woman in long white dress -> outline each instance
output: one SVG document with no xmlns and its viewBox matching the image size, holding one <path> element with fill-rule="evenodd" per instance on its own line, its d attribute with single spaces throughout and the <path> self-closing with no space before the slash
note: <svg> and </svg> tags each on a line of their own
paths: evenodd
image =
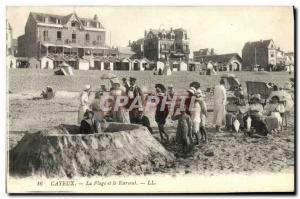
<svg viewBox="0 0 300 199">
<path fill-rule="evenodd" d="M 84 90 L 81 92 L 80 97 L 80 103 L 78 111 L 78 123 L 79 125 L 84 117 L 84 115 L 87 109 L 89 109 L 89 98 L 91 87 L 91 85 L 85 85 Z"/>
<path fill-rule="evenodd" d="M 94 119 L 98 121 L 103 121 L 105 118 L 105 112 L 101 106 L 103 105 L 101 101 L 103 99 L 101 99 L 103 95 L 103 91 L 101 90 L 97 90 L 99 91 L 96 91 L 94 100 L 92 102 L 90 105 L 90 107 L 92 110 L 94 114 Z"/>
<path fill-rule="evenodd" d="M 114 102 L 112 108 L 112 117 L 114 122 L 127 123 L 129 123 L 129 114 L 125 107 L 123 105 L 121 106 L 123 98 L 121 101 L 121 96 L 125 96 L 125 92 L 123 92 L 121 87 L 119 83 L 113 83 L 112 86 L 111 94 L 114 98 Z"/>
</svg>

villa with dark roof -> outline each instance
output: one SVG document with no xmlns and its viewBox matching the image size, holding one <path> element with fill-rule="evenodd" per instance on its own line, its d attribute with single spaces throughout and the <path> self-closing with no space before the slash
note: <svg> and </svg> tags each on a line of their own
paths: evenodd
<svg viewBox="0 0 300 199">
<path fill-rule="evenodd" d="M 93 57 L 98 57 L 106 56 L 111 54 L 111 49 L 105 44 L 106 30 L 96 15 L 92 18 L 81 18 L 75 12 L 65 16 L 31 12 L 27 20 L 25 27 L 25 32 L 22 36 L 18 37 L 18 56 L 21 57 L 34 58 L 40 61 L 41 65 L 40 68 L 52 68 L 57 66 L 63 61 L 65 61 L 76 69 L 94 67 L 94 65 L 101 64 Z"/>
<path fill-rule="evenodd" d="M 187 35 L 187 30 L 180 28 L 175 29 L 171 28 L 169 30 L 163 29 L 150 29 L 149 31 L 145 30 L 144 38 L 138 40 L 129 44 L 134 52 L 136 53 L 137 58 L 146 58 L 152 61 L 181 61 L 188 62 L 190 52 L 189 45 L 189 39 Z"/>
<path fill-rule="evenodd" d="M 243 68 L 245 70 L 253 70 L 254 67 L 259 67 L 266 68 L 271 65 L 274 66 L 279 63 L 280 59 L 277 60 L 277 51 L 279 50 L 272 39 L 268 39 L 270 40 L 263 40 L 245 43 L 245 44 L 242 50 Z"/>
</svg>

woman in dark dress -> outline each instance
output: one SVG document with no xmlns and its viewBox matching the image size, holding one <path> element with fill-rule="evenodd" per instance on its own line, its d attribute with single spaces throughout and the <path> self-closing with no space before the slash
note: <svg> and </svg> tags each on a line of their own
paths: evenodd
<svg viewBox="0 0 300 199">
<path fill-rule="evenodd" d="M 164 126 L 166 122 L 166 119 L 169 113 L 168 107 L 166 104 L 163 108 L 162 105 L 163 99 L 167 97 L 165 93 L 166 91 L 164 85 L 160 84 L 156 84 L 155 87 L 157 95 L 159 99 L 159 101 L 156 108 L 155 116 L 155 120 L 158 125 L 159 133 L 160 133 L 161 141 L 164 141 L 162 140 L 166 139 L 167 142 L 169 142 L 169 137 L 167 133 L 165 131 Z M 165 136 L 165 138 L 163 137 Z"/>
<path fill-rule="evenodd" d="M 93 111 L 92 111 L 88 109 L 85 113 L 84 115 L 84 119 L 81 121 L 80 130 L 80 134 L 91 134 L 100 133 L 101 131 L 100 122 L 94 119 L 94 115 Z"/>
</svg>

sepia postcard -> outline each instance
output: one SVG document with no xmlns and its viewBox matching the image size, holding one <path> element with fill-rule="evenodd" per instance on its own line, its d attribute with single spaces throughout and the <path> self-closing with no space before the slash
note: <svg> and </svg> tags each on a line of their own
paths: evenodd
<svg viewBox="0 0 300 199">
<path fill-rule="evenodd" d="M 169 6 L 6 6 L 6 27 L 7 121 L 6 191 L 10 194 L 27 193 L 51 193 L 60 194 L 81 193 L 112 194 L 125 193 L 154 194 L 177 193 L 254 193 L 295 192 L 295 75 L 294 71 L 295 61 L 294 8 L 290 6 L 281 7 L 237 6 L 233 7 Z"/>
</svg>

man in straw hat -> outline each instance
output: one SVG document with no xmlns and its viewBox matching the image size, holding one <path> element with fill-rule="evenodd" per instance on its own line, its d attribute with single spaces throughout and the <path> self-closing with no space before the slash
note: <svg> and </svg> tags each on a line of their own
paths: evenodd
<svg viewBox="0 0 300 199">
<path fill-rule="evenodd" d="M 220 79 L 220 84 L 215 86 L 214 91 L 214 115 L 213 122 L 215 125 L 217 133 L 218 132 L 222 132 L 221 127 L 225 121 L 225 107 L 227 99 L 226 91 L 225 87 L 225 83 L 224 79 Z"/>
<path fill-rule="evenodd" d="M 88 85 L 85 85 L 83 90 L 80 95 L 80 103 L 78 111 L 78 124 L 80 124 L 86 111 L 89 107 L 89 98 L 91 89 L 91 85 L 87 84 Z"/>
</svg>

